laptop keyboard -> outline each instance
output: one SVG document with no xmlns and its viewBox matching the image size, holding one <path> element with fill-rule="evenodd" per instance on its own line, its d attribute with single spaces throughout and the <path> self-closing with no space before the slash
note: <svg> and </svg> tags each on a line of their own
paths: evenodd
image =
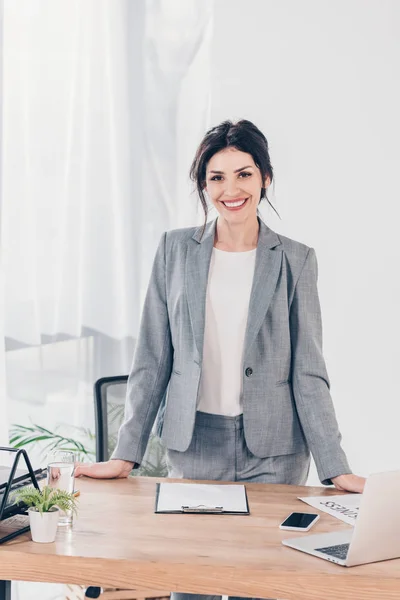
<svg viewBox="0 0 400 600">
<path fill-rule="evenodd" d="M 328 547 L 320 548 L 316 548 L 315 550 L 319 552 L 327 554 L 336 558 L 344 560 L 346 559 L 349 547 L 349 543 L 345 543 L 347 544 L 342 544 Z"/>
</svg>

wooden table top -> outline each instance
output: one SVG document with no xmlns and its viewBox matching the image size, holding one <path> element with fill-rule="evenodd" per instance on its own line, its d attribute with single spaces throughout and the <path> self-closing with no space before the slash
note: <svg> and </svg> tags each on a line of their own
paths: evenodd
<svg viewBox="0 0 400 600">
<path fill-rule="evenodd" d="M 55 544 L 37 544 L 30 540 L 28 533 L 0 546 L 0 579 L 75 583 L 137 589 L 167 590 L 195 593 L 271 598 L 286 600 L 336 600 L 348 598 L 355 600 L 400 599 L 400 559 L 349 568 L 342 567 L 284 546 L 280 540 L 302 534 L 279 530 L 279 523 L 292 511 L 314 512 L 313 508 L 298 500 L 296 496 L 338 494 L 336 490 L 319 487 L 303 487 L 262 484 L 246 484 L 251 515 L 246 516 L 178 514 L 174 515 L 154 514 L 156 481 L 174 481 L 135 477 L 125 480 L 93 480 L 82 478 L 77 481 L 80 490 L 79 513 L 72 530 L 59 528 Z M 311 533 L 320 533 L 347 528 L 346 524 L 322 512 L 321 517 Z"/>
</svg>

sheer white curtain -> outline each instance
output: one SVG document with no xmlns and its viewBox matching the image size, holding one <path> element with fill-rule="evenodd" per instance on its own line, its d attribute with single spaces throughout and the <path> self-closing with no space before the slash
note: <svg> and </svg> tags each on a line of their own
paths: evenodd
<svg viewBox="0 0 400 600">
<path fill-rule="evenodd" d="M 4 322 L 4 297 L 2 255 L 2 245 L 1 226 L 0 228 L 0 445 L 6 445 L 8 441 L 8 436 L 7 425 L 8 421 L 7 416 L 7 409 L 5 383 L 5 367 Z M 3 104 L 2 100 L 3 80 L 3 71 L 2 67 L 3 63 L 3 0 L 0 0 L 0 225 L 2 217 L 2 126 L 2 120 Z"/>
<path fill-rule="evenodd" d="M 188 195 L 187 171 L 196 144 L 208 123 L 211 2 L 153 0 L 145 2 L 97 0 L 35 0 L 6 1 L 4 117 L 4 203 L 3 226 L 6 282 L 5 337 L 30 345 L 62 335 L 79 337 L 84 329 L 95 330 L 113 338 L 135 337 L 139 319 L 139 309 L 155 248 L 162 230 L 191 221 L 196 215 L 195 200 Z"/>
<path fill-rule="evenodd" d="M 118 340 L 134 339 L 139 325 L 140 310 L 156 245 L 163 230 L 195 223 L 198 216 L 195 197 L 191 196 L 187 172 L 197 143 L 209 125 L 210 53 L 213 0 L 17 0 L 5 0 L 4 22 L 3 199 L 2 224 L 6 288 L 4 322 L 7 345 L 7 392 L 11 423 L 38 424 L 53 429 L 56 424 L 92 427 L 93 410 L 92 383 L 98 374 L 109 375 L 112 371 L 96 372 L 93 363 L 108 359 L 118 363 L 118 373 L 126 370 L 133 356 L 119 353 Z M 31 597 L 31 584 L 17 584 L 16 598 Z M 52 598 L 56 594 L 55 586 L 40 587 L 41 598 Z M 0 394 L 0 432 L 7 433 L 2 398 Z M 5 365 L 0 355 L 0 371 Z"/>
<path fill-rule="evenodd" d="M 211 53 L 214 0 L 184 2 L 163 0 L 147 0 L 147 5 L 144 47 L 145 121 L 145 137 L 143 182 L 142 221 L 145 227 L 143 231 L 143 251 L 146 258 L 145 273 L 149 272 L 155 245 L 158 241 L 160 222 L 171 227 L 193 226 L 201 216 L 194 196 L 190 195 L 191 188 L 188 178 L 188 172 L 198 144 L 210 122 L 211 90 Z"/>
<path fill-rule="evenodd" d="M 98 376 L 126 372 L 130 364 L 144 295 L 155 250 L 161 234 L 166 229 L 195 223 L 198 217 L 196 197 L 192 196 L 187 173 L 197 144 L 209 124 L 210 90 L 210 56 L 213 1 L 109 0 L 4 0 L 3 206 L 1 223 L 4 249 L 5 290 L 4 325 L 7 347 L 7 392 L 11 423 L 21 423 L 28 419 L 52 429 L 56 421 L 92 427 L 92 383 Z"/>
<path fill-rule="evenodd" d="M 4 204 L 3 225 L 6 283 L 5 336 L 27 344 L 40 344 L 44 335 L 64 334 L 76 337 L 87 327 L 118 338 L 134 333 L 137 327 L 141 253 L 136 237 L 141 225 L 134 211 L 141 200 L 141 181 L 138 161 L 142 148 L 140 73 L 137 65 L 142 56 L 129 45 L 130 32 L 125 19 L 126 2 L 88 1 L 21 0 L 14 2 L 6 0 L 4 53 Z M 137 6 L 133 35 L 139 51 L 145 16 L 139 2 Z M 132 94 L 129 85 L 132 70 L 137 78 L 137 94 Z"/>
</svg>

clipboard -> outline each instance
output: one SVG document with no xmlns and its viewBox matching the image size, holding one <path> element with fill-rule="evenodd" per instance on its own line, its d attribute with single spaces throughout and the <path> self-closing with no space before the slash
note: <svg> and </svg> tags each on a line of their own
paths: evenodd
<svg viewBox="0 0 400 600">
<path fill-rule="evenodd" d="M 232 515 L 249 515 L 250 513 L 246 487 L 242 484 L 222 485 L 212 484 L 168 483 L 156 483 L 155 514 L 209 514 Z M 203 502 L 202 496 L 214 496 L 223 500 L 218 502 Z M 198 500 L 184 501 L 188 496 L 185 492 L 190 492 L 189 496 L 198 497 Z M 171 502 L 171 493 L 175 493 L 175 498 Z M 167 490 L 169 496 L 165 499 L 166 493 L 162 494 Z"/>
</svg>

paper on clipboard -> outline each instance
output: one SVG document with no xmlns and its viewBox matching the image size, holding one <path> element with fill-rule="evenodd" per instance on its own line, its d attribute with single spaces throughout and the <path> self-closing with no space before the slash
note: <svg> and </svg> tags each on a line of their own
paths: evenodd
<svg viewBox="0 0 400 600">
<path fill-rule="evenodd" d="M 156 512 L 162 513 L 175 512 L 214 512 L 229 513 L 248 514 L 248 506 L 245 485 L 192 484 L 184 483 L 159 483 L 158 496 L 156 506 Z"/>
</svg>

